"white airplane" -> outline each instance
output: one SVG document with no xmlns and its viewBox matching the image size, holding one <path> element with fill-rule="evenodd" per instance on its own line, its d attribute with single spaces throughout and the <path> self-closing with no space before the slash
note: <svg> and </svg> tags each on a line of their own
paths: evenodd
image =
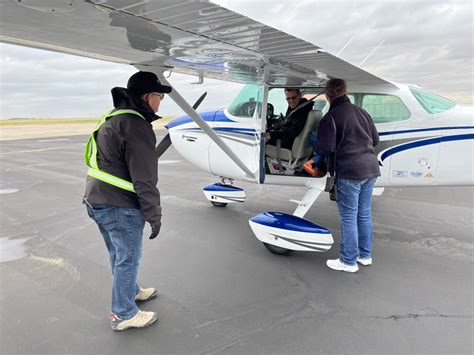
<svg viewBox="0 0 474 355">
<path fill-rule="evenodd" d="M 220 178 L 221 182 L 204 187 L 204 194 L 212 204 L 219 206 L 246 201 L 245 191 L 233 185 L 235 180 L 243 180 L 259 184 L 305 186 L 307 192 L 292 215 L 268 210 L 253 217 L 248 221 L 255 235 L 274 254 L 289 254 L 292 250 L 311 251 L 328 251 L 333 243 L 331 231 L 303 218 L 325 187 L 325 179 L 305 176 L 300 166 L 311 157 L 312 150 L 307 141 L 307 133 L 314 129 L 329 105 L 318 97 L 302 132 L 290 150 L 264 146 L 265 129 L 280 118 L 279 113 L 287 111 L 283 91 L 285 87 L 299 88 L 305 96 L 312 97 L 321 92 L 327 79 L 335 77 L 345 79 L 348 83 L 350 100 L 370 113 L 376 124 L 381 140 L 377 148 L 382 175 L 377 181 L 377 188 L 393 186 L 449 186 L 474 185 L 473 147 L 474 131 L 473 111 L 414 85 L 397 84 L 381 79 L 326 52 L 319 47 L 267 26 L 207 1 L 52 0 L 44 1 L 25 0 L 11 1 L 2 0 L 0 4 L 2 13 L 0 42 L 20 45 L 132 65 L 138 69 L 155 72 L 164 84 L 170 84 L 164 74 L 169 71 L 197 75 L 202 83 L 204 77 L 247 84 L 227 109 L 199 113 L 180 95 L 175 88 L 170 96 L 187 114 L 169 123 L 169 135 L 157 148 L 161 155 L 171 141 L 177 151 L 192 164 Z"/>
</svg>

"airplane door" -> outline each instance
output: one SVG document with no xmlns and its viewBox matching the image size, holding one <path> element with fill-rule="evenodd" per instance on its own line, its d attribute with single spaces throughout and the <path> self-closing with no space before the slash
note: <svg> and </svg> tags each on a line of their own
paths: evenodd
<svg viewBox="0 0 474 355">
<path fill-rule="evenodd" d="M 393 134 L 391 148 L 384 153 L 386 158 L 390 157 L 390 169 L 389 178 L 391 184 L 402 186 L 417 185 L 433 185 L 436 181 L 438 163 L 440 146 L 439 142 L 441 134 L 440 132 L 430 132 L 428 133 L 419 127 L 414 127 L 400 126 L 394 129 L 395 134 Z"/>
</svg>

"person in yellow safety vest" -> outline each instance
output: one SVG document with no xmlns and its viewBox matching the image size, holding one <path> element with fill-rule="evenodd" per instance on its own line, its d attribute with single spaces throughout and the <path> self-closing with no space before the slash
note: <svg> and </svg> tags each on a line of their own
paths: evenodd
<svg viewBox="0 0 474 355">
<path fill-rule="evenodd" d="M 109 253 L 113 276 L 111 326 L 113 330 L 120 331 L 130 328 L 141 328 L 153 324 L 157 319 L 157 313 L 140 311 L 136 304 L 156 297 L 157 291 L 153 288 L 140 288 L 136 282 L 142 253 L 142 239 L 145 222 L 149 222 L 152 231 L 149 239 L 153 239 L 159 234 L 161 223 L 160 193 L 157 187 L 158 175 L 158 160 L 155 148 L 156 139 L 151 122 L 159 118 L 156 113 L 165 94 L 171 92 L 172 88 L 161 84 L 154 73 L 140 71 L 130 77 L 126 88 L 116 87 L 111 90 L 114 107 L 102 117 L 87 143 L 84 156 L 88 171 L 84 199 L 88 214 L 97 224 L 102 235 Z"/>
</svg>

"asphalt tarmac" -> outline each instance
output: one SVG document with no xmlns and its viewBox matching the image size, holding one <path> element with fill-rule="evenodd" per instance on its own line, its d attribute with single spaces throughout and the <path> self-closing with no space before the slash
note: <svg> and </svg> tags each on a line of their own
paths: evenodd
<svg viewBox="0 0 474 355">
<path fill-rule="evenodd" d="M 295 207 L 288 199 L 300 199 L 306 191 L 298 187 L 277 187 L 238 183 L 247 193 L 247 202 L 218 209 L 208 203 L 201 191 L 203 186 L 218 180 L 187 163 L 171 148 L 160 160 L 159 172 L 163 211 L 163 225 L 160 236 L 154 240 L 144 239 L 144 252 L 140 274 L 141 284 L 158 288 L 159 298 L 142 305 L 142 309 L 158 311 L 159 323 L 146 329 L 115 333 L 110 329 L 109 318 L 112 279 L 105 246 L 96 226 L 87 216 L 81 201 L 86 170 L 81 158 L 86 136 L 0 142 L 1 204 L 0 265 L 0 354 L 250 354 L 381 353 L 469 354 L 473 352 L 473 187 L 388 189 L 373 201 L 374 237 L 374 264 L 353 274 L 332 271 L 325 266 L 326 259 L 337 257 L 340 231 L 336 205 L 324 194 L 307 214 L 307 218 L 332 230 L 337 242 L 328 253 L 299 252 L 287 257 L 273 255 L 254 237 L 248 224 L 250 217 L 267 209 L 292 213 Z"/>
</svg>

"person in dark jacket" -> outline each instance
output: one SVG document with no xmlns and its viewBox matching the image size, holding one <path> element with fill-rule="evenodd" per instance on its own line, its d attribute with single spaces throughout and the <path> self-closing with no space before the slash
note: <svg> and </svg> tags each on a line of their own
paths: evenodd
<svg viewBox="0 0 474 355">
<path fill-rule="evenodd" d="M 159 234 L 161 223 L 160 193 L 157 187 L 158 175 L 158 163 L 155 149 L 156 139 L 151 123 L 159 117 L 155 114 L 165 93 L 171 92 L 172 87 L 161 85 L 156 75 L 150 72 L 137 72 L 128 79 L 127 88 L 116 87 L 111 90 L 113 102 L 115 108 L 102 125 L 93 134 L 97 150 L 96 157 L 99 174 L 88 173 L 84 198 L 89 216 L 96 222 L 103 237 L 109 253 L 113 276 L 112 303 L 112 329 L 120 331 L 130 328 L 139 328 L 153 324 L 157 318 L 156 312 L 144 312 L 138 309 L 136 302 L 148 300 L 157 296 L 156 288 L 140 288 L 136 282 L 142 253 L 142 239 L 145 222 L 150 223 L 152 232 L 150 238 L 154 238 Z M 122 181 L 134 186 L 126 190 L 114 181 Z"/>
<path fill-rule="evenodd" d="M 276 146 L 279 138 L 281 141 L 281 148 L 283 148 L 291 150 L 294 141 L 304 128 L 309 113 L 312 109 L 313 103 L 304 98 L 301 98 L 301 94 L 298 89 L 286 88 L 285 93 L 286 99 L 288 103 L 288 107 L 285 119 L 283 120 L 268 132 L 266 134 L 266 143 L 272 145 Z"/>
<path fill-rule="evenodd" d="M 371 200 L 373 188 L 377 177 L 380 176 L 379 162 L 374 152 L 374 146 L 379 143 L 379 137 L 372 119 L 366 111 L 351 103 L 347 95 L 347 86 L 343 79 L 330 79 L 326 85 L 326 96 L 330 104 L 330 109 L 320 123 L 317 139 L 319 152 L 330 155 L 329 168 L 330 172 L 334 171 L 337 179 L 338 203 L 341 224 L 340 259 L 327 260 L 327 266 L 332 269 L 341 271 L 352 272 L 358 271 L 357 263 L 367 266 L 372 264 L 372 231 Z"/>
</svg>

